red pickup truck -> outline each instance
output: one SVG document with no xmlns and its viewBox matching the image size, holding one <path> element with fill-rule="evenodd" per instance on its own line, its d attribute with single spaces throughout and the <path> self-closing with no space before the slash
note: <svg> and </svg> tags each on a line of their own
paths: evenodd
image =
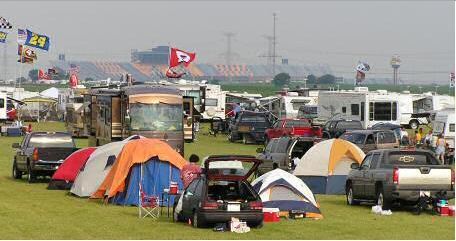
<svg viewBox="0 0 456 241">
<path fill-rule="evenodd" d="M 307 119 L 283 119 L 278 121 L 274 124 L 272 128 L 267 129 L 265 132 L 265 143 L 274 138 L 278 138 L 284 136 L 293 136 L 316 137 L 322 137 L 322 129 L 316 126 L 312 126 L 311 120 Z"/>
</svg>

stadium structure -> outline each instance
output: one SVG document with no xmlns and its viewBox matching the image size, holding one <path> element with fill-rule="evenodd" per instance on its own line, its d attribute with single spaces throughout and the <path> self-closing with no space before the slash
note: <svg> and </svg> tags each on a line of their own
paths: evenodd
<svg viewBox="0 0 456 241">
<path fill-rule="evenodd" d="M 66 61 L 64 57 L 50 62 L 51 65 L 65 72 L 69 71 L 71 65 L 78 66 L 80 79 L 92 78 L 93 80 L 110 78 L 113 80 L 118 80 L 126 73 L 130 73 L 136 81 L 147 81 L 164 79 L 168 64 L 169 46 L 158 46 L 152 49 L 144 51 L 132 50 L 131 57 L 131 62 L 90 61 Z M 252 82 L 267 81 L 272 79 L 272 66 L 264 64 L 230 64 L 232 65 L 218 64 L 196 63 L 191 65 L 186 69 L 182 69 L 178 71 L 186 71 L 185 79 L 203 80 L 201 79 L 240 82 Z M 318 76 L 326 74 L 332 74 L 331 67 L 327 64 L 310 64 L 290 65 L 285 63 L 276 65 L 276 73 L 284 72 L 289 74 L 293 80 L 302 80 L 310 74 Z"/>
</svg>

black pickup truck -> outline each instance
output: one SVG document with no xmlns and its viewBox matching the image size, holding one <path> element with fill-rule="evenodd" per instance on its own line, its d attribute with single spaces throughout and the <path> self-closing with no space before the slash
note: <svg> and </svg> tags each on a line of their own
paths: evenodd
<svg viewBox="0 0 456 241">
<path fill-rule="evenodd" d="M 37 176 L 52 176 L 53 174 L 68 156 L 76 150 L 74 142 L 70 134 L 61 132 L 35 132 L 31 133 L 27 133 L 20 144 L 19 143 L 15 143 L 11 146 L 16 149 L 16 153 L 14 157 L 12 171 L 13 178 L 17 179 L 21 179 L 23 174 L 27 174 L 28 180 L 31 183 L 35 181 Z"/>
<path fill-rule="evenodd" d="M 454 171 L 450 165 L 442 165 L 434 156 L 432 152 L 426 150 L 402 149 L 383 149 L 369 152 L 364 159 L 360 167 L 358 163 L 353 163 L 346 181 L 346 190 L 347 204 L 352 205 L 358 204 L 361 201 L 370 201 L 382 206 L 383 209 L 390 209 L 392 204 L 396 203 L 410 205 L 418 204 L 422 197 L 427 199 L 431 199 L 443 198 L 450 199 L 454 198 L 454 187 L 455 189 Z"/>
</svg>

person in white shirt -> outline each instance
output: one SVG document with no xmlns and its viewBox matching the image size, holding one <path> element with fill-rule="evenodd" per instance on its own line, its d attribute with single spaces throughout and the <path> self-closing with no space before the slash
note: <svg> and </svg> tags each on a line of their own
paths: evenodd
<svg viewBox="0 0 456 241">
<path fill-rule="evenodd" d="M 404 145 L 409 145 L 409 136 L 407 130 L 406 132 L 404 127 L 401 127 L 401 134 L 400 132 L 401 144 Z"/>
</svg>

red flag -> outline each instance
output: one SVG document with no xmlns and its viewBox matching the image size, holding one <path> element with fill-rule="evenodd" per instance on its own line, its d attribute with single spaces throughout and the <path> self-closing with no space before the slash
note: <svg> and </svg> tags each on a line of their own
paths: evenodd
<svg viewBox="0 0 456 241">
<path fill-rule="evenodd" d="M 175 67 L 181 64 L 184 64 L 185 67 L 189 67 L 188 66 L 192 61 L 194 61 L 196 54 L 194 53 L 187 52 L 180 50 L 176 48 L 171 48 L 170 54 L 170 58 L 169 65 L 170 68 Z"/>
<path fill-rule="evenodd" d="M 49 80 L 51 79 L 50 75 L 45 72 L 41 69 L 39 69 L 38 74 L 38 80 Z"/>
<path fill-rule="evenodd" d="M 76 75 L 77 74 L 72 73 L 74 74 L 71 74 L 69 84 L 70 82 L 70 87 L 73 88 L 75 88 L 78 84 L 78 79 Z"/>
</svg>

